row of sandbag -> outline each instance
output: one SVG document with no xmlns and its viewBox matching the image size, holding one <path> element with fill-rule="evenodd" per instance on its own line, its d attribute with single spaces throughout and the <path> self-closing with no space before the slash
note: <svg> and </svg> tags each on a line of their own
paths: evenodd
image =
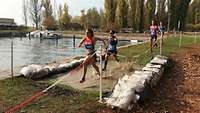
<svg viewBox="0 0 200 113">
<path fill-rule="evenodd" d="M 38 79 L 43 78 L 54 75 L 54 74 L 58 74 L 68 72 L 72 70 L 81 64 L 85 59 L 86 58 L 84 58 L 77 60 L 73 60 L 72 62 L 68 63 L 61 64 L 54 66 L 50 66 L 46 65 L 44 66 L 32 64 L 27 66 L 28 67 L 23 67 L 20 72 L 20 74 L 28 78 L 33 79 Z"/>
<path fill-rule="evenodd" d="M 152 88 L 153 87 L 157 84 L 161 77 L 164 71 L 164 67 L 167 65 L 168 59 L 167 57 L 158 55 L 159 56 L 154 57 L 152 61 L 149 63 L 140 71 L 135 71 L 131 76 L 127 75 L 126 75 L 122 78 L 119 79 L 117 84 L 115 85 L 111 96 L 106 99 L 106 102 L 109 106 L 116 107 L 123 109 L 131 109 L 134 104 L 135 103 L 142 98 L 142 91 L 143 93 L 147 86 L 148 87 Z"/>
</svg>

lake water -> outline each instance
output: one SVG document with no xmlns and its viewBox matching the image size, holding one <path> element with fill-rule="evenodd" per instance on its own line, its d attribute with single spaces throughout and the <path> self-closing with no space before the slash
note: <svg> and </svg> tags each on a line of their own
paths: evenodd
<svg viewBox="0 0 200 113">
<path fill-rule="evenodd" d="M 14 46 L 14 67 L 22 66 L 30 64 L 43 64 L 56 60 L 63 59 L 67 57 L 72 57 L 85 55 L 85 50 L 83 47 L 74 49 L 73 46 L 73 39 L 71 38 L 63 38 L 58 40 L 58 41 L 50 39 L 47 39 L 42 41 L 38 38 L 32 38 L 30 41 L 29 38 L 21 38 L 23 39 L 18 38 L 14 38 L 13 40 Z M 12 40 L 9 38 L 0 38 L 0 71 L 2 71 L 10 69 L 11 59 L 11 44 Z M 119 41 L 119 46 L 128 44 L 131 42 L 127 41 Z M 76 44 L 79 43 L 80 39 L 76 39 Z M 98 48 L 98 43 L 97 46 Z"/>
</svg>

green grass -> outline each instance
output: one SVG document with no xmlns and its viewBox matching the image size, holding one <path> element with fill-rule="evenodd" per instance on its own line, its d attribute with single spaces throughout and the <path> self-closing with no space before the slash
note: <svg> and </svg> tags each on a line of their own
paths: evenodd
<svg viewBox="0 0 200 113">
<path fill-rule="evenodd" d="M 123 48 L 119 49 L 119 54 L 122 55 L 126 56 L 126 58 L 125 60 L 137 62 L 135 63 L 143 66 L 151 60 L 152 55 L 151 56 L 150 51 L 146 52 L 148 49 L 149 51 L 149 43 L 144 43 L 146 44 L 135 45 L 127 48 Z M 194 41 L 194 37 L 192 36 L 183 36 L 182 39 L 181 47 L 179 49 L 179 41 L 180 39 L 181 38 L 172 36 L 164 40 L 163 53 L 163 55 L 168 56 L 171 54 L 174 54 L 184 50 L 191 47 L 191 46 L 195 44 Z M 154 53 L 152 54 L 154 55 L 160 54 L 159 53 L 160 48 L 158 47 L 153 49 Z M 200 38 L 198 35 L 197 39 L 197 43 L 200 43 Z M 135 56 L 140 55 L 139 57 L 135 57 Z M 122 61 L 124 60 L 122 59 L 121 59 Z M 159 40 L 157 41 L 159 42 Z M 159 45 L 159 43 L 157 44 Z"/>
<path fill-rule="evenodd" d="M 76 90 L 70 87 L 66 86 L 61 86 L 54 88 L 40 98 L 39 97 L 36 101 L 32 102 L 27 106 L 20 110 L 30 113 L 44 113 L 48 112 L 57 113 L 55 112 L 64 113 L 68 112 L 71 113 L 76 113 L 83 112 L 92 113 L 96 111 L 97 109 L 104 108 L 105 106 L 98 103 L 98 92 L 96 92 L 86 91 L 88 92 Z M 0 112 L 5 112 L 9 108 L 18 105 L 19 103 L 24 101 L 28 99 L 33 94 L 44 89 L 44 88 L 48 86 L 48 84 L 46 84 L 26 79 L 22 77 L 15 77 L 12 83 L 11 79 L 1 80 L 0 83 Z"/>
</svg>

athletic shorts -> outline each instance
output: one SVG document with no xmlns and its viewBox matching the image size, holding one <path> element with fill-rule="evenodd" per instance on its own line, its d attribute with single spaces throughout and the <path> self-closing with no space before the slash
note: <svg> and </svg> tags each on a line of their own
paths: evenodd
<svg viewBox="0 0 200 113">
<path fill-rule="evenodd" d="M 116 55 L 117 53 L 117 51 L 115 50 L 108 50 L 107 53 L 109 55 L 113 54 Z"/>
<path fill-rule="evenodd" d="M 93 55 L 92 58 L 96 60 L 94 61 L 96 61 L 97 56 L 95 52 L 97 52 L 95 50 L 93 51 L 92 52 L 87 54 L 88 56 Z"/>
<path fill-rule="evenodd" d="M 151 41 L 152 39 L 157 40 L 157 35 L 151 35 Z"/>
</svg>

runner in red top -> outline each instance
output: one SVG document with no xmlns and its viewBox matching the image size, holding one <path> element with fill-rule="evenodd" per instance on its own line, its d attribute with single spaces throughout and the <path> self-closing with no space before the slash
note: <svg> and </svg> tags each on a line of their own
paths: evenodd
<svg viewBox="0 0 200 113">
<path fill-rule="evenodd" d="M 158 27 L 155 23 L 155 21 L 152 21 L 152 23 L 150 27 L 150 35 L 151 37 L 150 42 L 151 51 L 152 53 L 152 48 L 156 46 L 157 48 L 157 37 Z"/>
<path fill-rule="evenodd" d="M 82 63 L 84 64 L 83 68 L 84 66 L 84 73 L 80 81 L 80 83 L 83 83 L 85 81 L 85 77 L 87 72 L 87 68 L 89 64 L 91 64 L 97 72 L 99 76 L 100 74 L 99 68 L 96 64 L 96 60 L 95 45 L 96 41 L 99 40 L 103 42 L 105 46 L 106 44 L 103 39 L 98 38 L 94 37 L 94 33 L 92 29 L 87 29 L 86 32 L 86 37 L 84 37 L 78 45 L 78 47 L 81 47 L 83 43 L 85 47 L 85 48 L 87 51 L 87 58 L 90 60 L 87 60 L 87 63 Z"/>
</svg>

